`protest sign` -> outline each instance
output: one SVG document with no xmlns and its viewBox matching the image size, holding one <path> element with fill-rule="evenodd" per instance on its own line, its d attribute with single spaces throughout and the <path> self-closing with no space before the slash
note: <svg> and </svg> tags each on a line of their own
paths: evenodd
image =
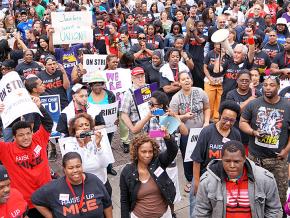
<svg viewBox="0 0 290 218">
<path fill-rule="evenodd" d="M 192 154 L 196 146 L 197 141 L 200 133 L 202 129 L 203 128 L 191 128 L 189 133 L 187 145 L 186 150 L 184 161 L 185 162 L 189 162 L 193 160 L 190 157 Z"/>
<path fill-rule="evenodd" d="M 0 102 L 4 103 L 5 107 L 1 115 L 3 126 L 5 128 L 9 126 L 12 122 L 23 115 L 30 113 L 38 113 L 42 115 L 35 103 L 32 100 L 22 81 L 17 72 L 13 71 L 14 72 L 10 72 L 3 76 L 0 82 Z"/>
<path fill-rule="evenodd" d="M 132 87 L 131 77 L 131 73 L 130 69 L 117 68 L 116 70 L 108 70 L 104 71 L 105 77 L 107 81 L 106 86 L 106 88 L 114 93 L 118 101 L 121 101 L 123 97 L 123 93 L 127 90 Z"/>
<path fill-rule="evenodd" d="M 151 83 L 153 84 L 148 84 L 143 87 L 138 89 L 134 91 L 134 95 L 135 103 L 136 103 L 140 119 L 142 119 L 146 117 L 150 111 L 149 104 L 148 106 L 148 101 L 149 101 L 153 92 L 157 90 L 158 86 L 157 83 Z"/>
<path fill-rule="evenodd" d="M 60 96 L 58 95 L 47 95 L 45 96 L 40 96 L 41 102 L 43 107 L 46 109 L 53 121 L 53 126 L 50 138 L 56 138 L 61 136 L 61 133 L 57 132 L 56 129 L 59 117 L 60 117 L 61 110 L 60 103 Z"/>
<path fill-rule="evenodd" d="M 106 65 L 106 59 L 107 55 L 91 54 L 84 54 L 83 57 L 83 70 L 84 68 L 87 72 L 87 73 L 83 75 L 83 82 L 88 82 L 90 78 L 93 78 L 95 74 L 104 70 Z"/>
<path fill-rule="evenodd" d="M 110 143 L 108 138 L 107 133 L 105 128 L 104 128 L 100 130 L 102 137 L 100 144 L 101 144 L 102 151 L 102 155 L 105 156 L 108 163 L 114 163 L 115 161 L 112 151 Z M 59 144 L 62 156 L 67 153 L 73 151 L 78 151 L 79 145 L 75 137 L 69 137 L 65 138 L 60 138 L 59 140 Z M 93 141 L 94 141 L 94 136 L 91 136 Z M 86 154 L 82 152 L 81 154 L 84 154 L 82 155 Z M 90 154 L 93 155 L 93 152 Z M 88 159 L 92 160 L 89 158 L 88 158 Z"/>
<path fill-rule="evenodd" d="M 106 127 L 106 131 L 109 133 L 114 132 L 117 130 L 117 126 L 115 124 L 118 114 L 118 107 L 119 103 L 117 100 L 115 103 L 109 104 L 90 104 L 87 110 L 88 114 L 89 114 L 93 117 L 94 117 L 99 114 L 99 112 L 100 110 L 102 114 L 105 121 Z"/>
<path fill-rule="evenodd" d="M 54 28 L 53 39 L 53 44 L 56 45 L 68 44 L 83 43 L 88 43 L 93 42 L 92 16 L 90 11 L 76 11 L 74 12 L 51 12 L 52 27 Z"/>
</svg>

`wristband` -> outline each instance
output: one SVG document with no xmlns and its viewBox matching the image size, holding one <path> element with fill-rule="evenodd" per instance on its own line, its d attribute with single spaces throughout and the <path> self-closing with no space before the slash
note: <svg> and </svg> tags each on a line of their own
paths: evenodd
<svg viewBox="0 0 290 218">
<path fill-rule="evenodd" d="M 254 45 L 255 43 L 254 38 L 248 38 L 248 44 L 250 45 Z"/>
</svg>

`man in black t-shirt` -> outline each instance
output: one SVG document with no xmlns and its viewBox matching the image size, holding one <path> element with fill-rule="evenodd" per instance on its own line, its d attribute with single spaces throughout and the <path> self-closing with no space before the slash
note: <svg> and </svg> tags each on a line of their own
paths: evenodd
<svg viewBox="0 0 290 218">
<path fill-rule="evenodd" d="M 290 38 L 289 36 L 286 40 L 285 47 L 284 45 L 285 51 L 283 52 L 281 52 L 276 55 L 271 65 L 271 70 L 272 74 L 276 74 L 281 75 L 279 76 L 285 75 L 287 76 L 290 72 Z"/>
<path fill-rule="evenodd" d="M 135 19 L 133 15 L 133 14 L 130 13 L 126 15 L 126 24 L 120 28 L 119 32 L 121 32 L 125 30 L 127 30 L 132 41 L 132 39 L 136 39 L 135 40 L 138 38 L 138 34 L 141 33 L 143 33 L 143 29 L 139 26 L 134 24 Z M 131 43 L 134 44 L 134 42 Z"/>
<path fill-rule="evenodd" d="M 104 17 L 101 15 L 96 17 L 96 23 L 97 25 L 93 31 L 94 37 L 93 43 L 95 48 L 97 49 L 99 54 L 107 54 L 106 49 L 105 41 L 105 37 L 109 35 L 109 29 L 106 27 L 105 26 Z"/>
<path fill-rule="evenodd" d="M 37 75 L 42 81 L 46 88 L 45 93 L 44 91 L 43 95 L 59 95 L 60 99 L 61 109 L 63 109 L 68 105 L 68 101 L 66 91 L 70 86 L 70 83 L 67 75 L 65 70 L 62 65 L 59 64 L 58 65 L 54 56 L 51 55 L 45 58 L 45 70 L 37 74 Z"/>
<path fill-rule="evenodd" d="M 280 82 L 278 77 L 269 76 L 265 78 L 263 86 L 263 96 L 251 101 L 244 109 L 241 117 L 239 126 L 242 131 L 249 135 L 249 158 L 253 160 L 257 164 L 273 173 L 277 182 L 281 203 L 283 206 L 286 201 L 286 194 L 288 187 L 288 168 L 287 157 L 290 150 L 289 124 L 290 122 L 290 105 L 287 99 L 279 97 L 278 93 Z"/>
</svg>

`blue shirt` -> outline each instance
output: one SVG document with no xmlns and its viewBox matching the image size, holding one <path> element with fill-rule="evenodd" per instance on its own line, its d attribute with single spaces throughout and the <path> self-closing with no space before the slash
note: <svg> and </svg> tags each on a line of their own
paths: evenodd
<svg viewBox="0 0 290 218">
<path fill-rule="evenodd" d="M 22 32 L 21 33 L 21 36 L 23 40 L 26 40 L 26 30 L 30 30 L 31 29 L 33 24 L 33 20 L 31 19 L 30 19 L 25 22 L 20 22 L 17 26 L 18 31 Z"/>
</svg>

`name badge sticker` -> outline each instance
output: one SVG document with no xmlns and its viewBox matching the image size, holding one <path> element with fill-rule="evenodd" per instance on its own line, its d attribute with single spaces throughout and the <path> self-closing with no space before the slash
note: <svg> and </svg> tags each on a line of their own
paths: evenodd
<svg viewBox="0 0 290 218">
<path fill-rule="evenodd" d="M 69 194 L 59 194 L 59 200 L 62 201 L 69 201 Z"/>
<path fill-rule="evenodd" d="M 231 140 L 225 137 L 223 137 L 222 142 L 225 143 L 229 141 Z"/>
<path fill-rule="evenodd" d="M 165 171 L 159 166 L 154 172 L 154 174 L 158 177 Z"/>
</svg>

